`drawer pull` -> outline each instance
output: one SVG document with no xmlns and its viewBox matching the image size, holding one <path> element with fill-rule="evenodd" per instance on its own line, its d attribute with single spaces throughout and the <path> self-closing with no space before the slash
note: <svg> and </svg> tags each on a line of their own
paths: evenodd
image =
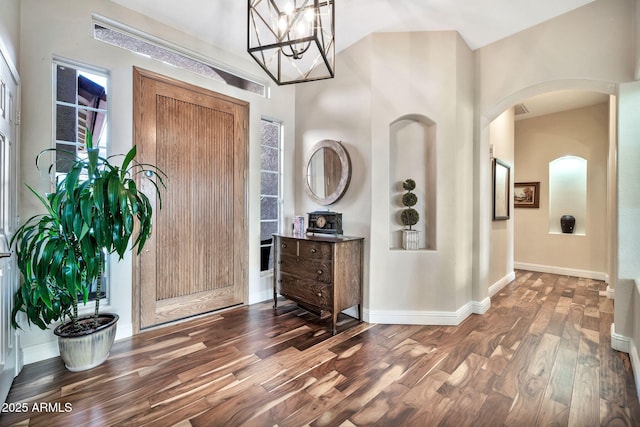
<svg viewBox="0 0 640 427">
<path fill-rule="evenodd" d="M 323 270 L 317 270 L 317 274 L 320 275 L 324 274 L 323 273 Z"/>
<path fill-rule="evenodd" d="M 281 247 L 283 248 L 287 248 L 287 244 L 286 243 L 282 243 Z"/>
<path fill-rule="evenodd" d="M 317 296 L 320 297 L 322 297 L 322 293 L 320 292 L 318 292 Z"/>
<path fill-rule="evenodd" d="M 317 251 L 317 249 L 316 248 L 312 248 L 311 251 L 311 253 L 316 253 Z"/>
</svg>

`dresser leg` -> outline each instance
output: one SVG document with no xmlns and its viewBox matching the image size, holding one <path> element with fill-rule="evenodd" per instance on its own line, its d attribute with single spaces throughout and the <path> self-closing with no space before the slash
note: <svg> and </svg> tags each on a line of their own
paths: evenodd
<svg viewBox="0 0 640 427">
<path fill-rule="evenodd" d="M 358 303 L 358 319 L 361 323 L 363 320 L 363 310 L 361 302 L 359 305 Z"/>
<path fill-rule="evenodd" d="M 336 335 L 337 333 L 336 325 L 337 321 L 337 315 L 336 313 L 332 313 L 331 325 L 332 335 Z"/>
</svg>

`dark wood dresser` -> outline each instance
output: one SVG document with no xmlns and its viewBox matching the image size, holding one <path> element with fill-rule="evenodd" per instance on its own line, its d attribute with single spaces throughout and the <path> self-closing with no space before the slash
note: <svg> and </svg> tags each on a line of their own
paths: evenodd
<svg viewBox="0 0 640 427">
<path fill-rule="evenodd" d="M 362 321 L 363 245 L 364 239 L 359 237 L 306 235 L 301 237 L 275 234 L 274 239 L 274 309 L 277 309 L 277 295 L 279 294 L 297 303 L 302 307 L 324 319 L 331 317 L 331 334 L 336 335 L 336 323 L 338 314 L 348 308 L 358 305 L 358 320 Z"/>
</svg>

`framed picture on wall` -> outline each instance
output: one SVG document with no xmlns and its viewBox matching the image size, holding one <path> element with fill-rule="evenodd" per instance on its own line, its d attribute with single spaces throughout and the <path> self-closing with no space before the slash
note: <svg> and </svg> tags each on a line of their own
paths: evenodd
<svg viewBox="0 0 640 427">
<path fill-rule="evenodd" d="M 510 179 L 510 168 L 506 163 L 496 158 L 492 158 L 493 180 L 493 220 L 507 220 L 511 217 L 509 215 Z"/>
<path fill-rule="evenodd" d="M 539 208 L 539 192 L 540 182 L 518 182 L 514 184 L 514 207 L 519 208 Z"/>
</svg>

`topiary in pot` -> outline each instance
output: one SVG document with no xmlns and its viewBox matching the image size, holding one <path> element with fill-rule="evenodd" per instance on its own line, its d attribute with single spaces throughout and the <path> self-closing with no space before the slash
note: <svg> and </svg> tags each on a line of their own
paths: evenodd
<svg viewBox="0 0 640 427">
<path fill-rule="evenodd" d="M 402 204 L 407 207 L 401 213 L 401 220 L 404 225 L 409 227 L 409 230 L 412 230 L 413 225 L 416 225 L 420 219 L 419 214 L 413 207 L 417 202 L 417 196 L 412 192 L 416 187 L 416 182 L 412 179 L 408 179 L 403 182 L 403 189 L 407 191 L 402 197 Z"/>
<path fill-rule="evenodd" d="M 418 197 L 412 192 L 416 187 L 416 182 L 412 179 L 408 179 L 403 182 L 403 189 L 407 191 L 402 197 L 402 204 L 406 207 L 402 211 L 400 217 L 402 224 L 407 228 L 402 231 L 402 245 L 404 249 L 417 250 L 419 243 L 419 231 L 413 230 L 413 226 L 417 224 L 420 218 L 418 211 L 413 206 L 417 205 Z"/>
<path fill-rule="evenodd" d="M 107 256 L 116 253 L 120 261 L 130 246 L 139 254 L 152 231 L 152 206 L 148 197 L 139 190 L 136 180 L 156 176 L 152 181 L 160 202 L 160 187 L 164 187 L 165 174 L 154 165 L 137 163 L 135 145 L 124 157 L 121 166 L 112 164 L 114 156 L 99 158 L 97 147 L 93 149 L 91 133 L 87 130 L 86 148 L 88 159 L 76 159 L 65 178 L 57 183 L 52 193 L 40 195 L 31 187 L 26 185 L 46 209 L 46 213 L 33 216 L 18 229 L 11 240 L 11 246 L 15 245 L 17 264 L 24 280 L 14 295 L 14 308 L 12 312 L 12 326 L 18 328 L 19 313 L 25 313 L 29 325 L 34 324 L 43 330 L 56 321 L 64 322 L 53 331 L 58 335 L 61 355 L 69 370 L 85 370 L 102 363 L 108 355 L 115 333 L 116 314 L 106 316 L 109 320 L 103 320 L 99 310 L 101 290 L 100 286 Z M 84 343 L 80 354 L 65 356 L 66 344 L 62 345 L 61 336 L 84 339 L 97 332 L 102 333 L 109 326 L 108 348 L 105 355 L 85 360 L 86 353 L 95 351 Z M 78 317 L 78 300 L 86 304 L 93 284 L 97 284 L 94 315 L 85 317 Z M 46 149 L 35 158 L 38 169 L 42 155 L 56 149 Z M 106 341 L 102 336 L 98 341 Z"/>
</svg>

